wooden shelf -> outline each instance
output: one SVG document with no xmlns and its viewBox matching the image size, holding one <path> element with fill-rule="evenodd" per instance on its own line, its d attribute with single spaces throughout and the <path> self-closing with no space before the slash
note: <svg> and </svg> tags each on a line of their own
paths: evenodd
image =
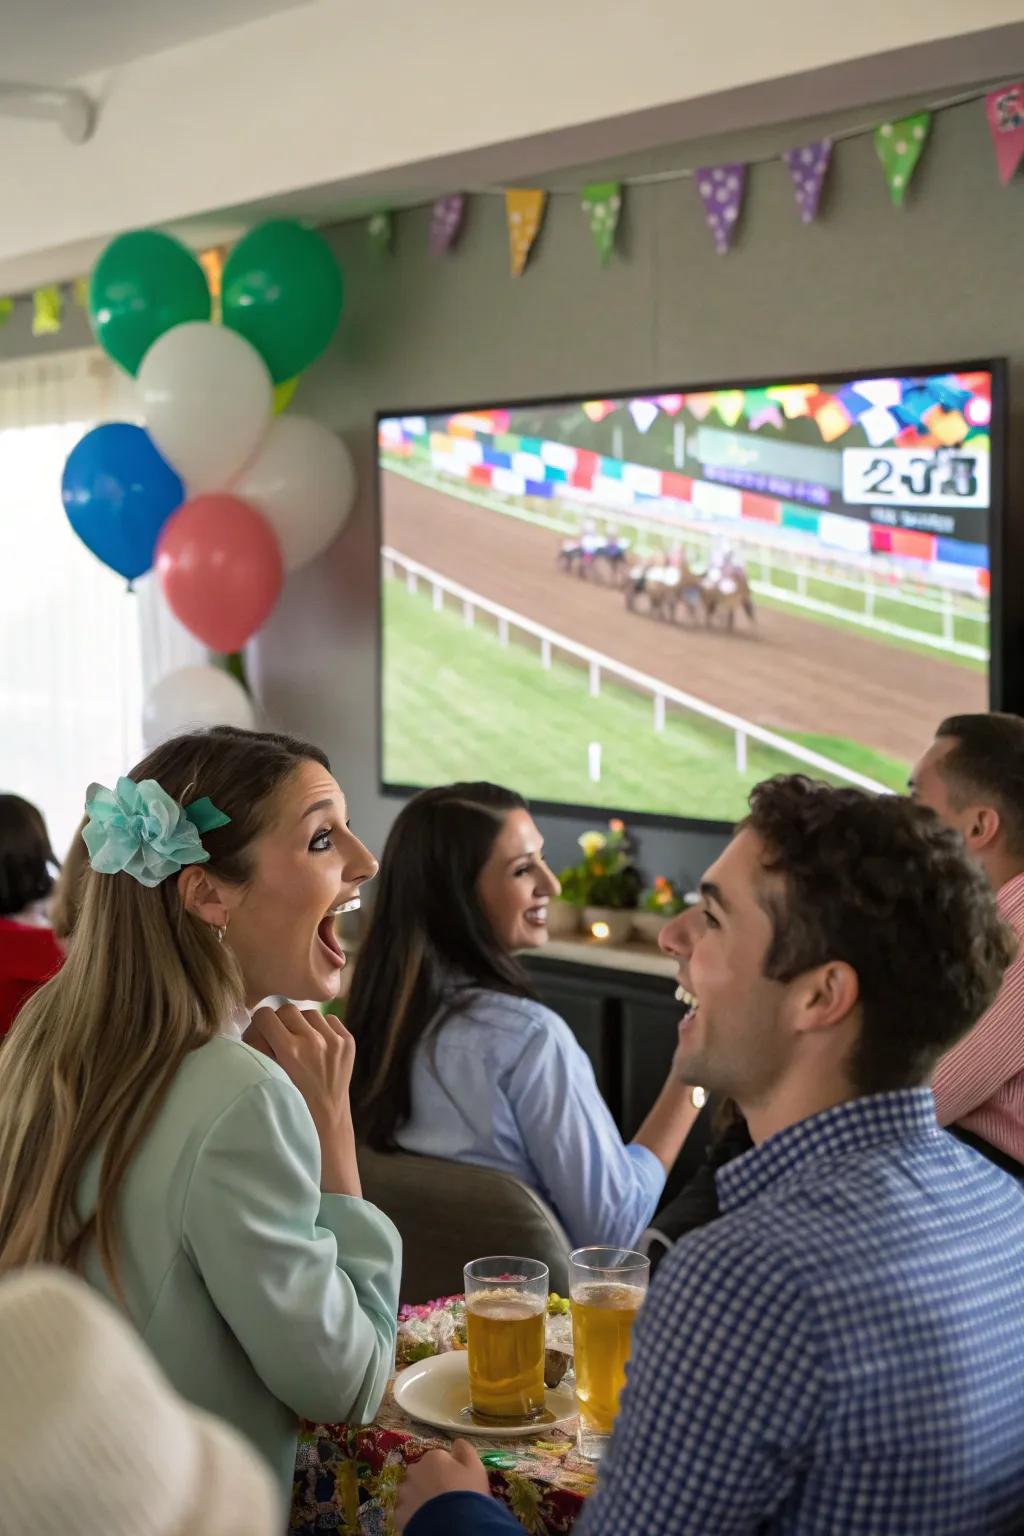
<svg viewBox="0 0 1024 1536">
<path fill-rule="evenodd" d="M 657 946 L 634 942 L 619 946 L 581 935 L 573 938 L 550 939 L 546 945 L 523 952 L 542 964 L 546 960 L 567 962 L 583 966 L 675 979 L 678 964 L 670 957 L 663 954 Z"/>
</svg>

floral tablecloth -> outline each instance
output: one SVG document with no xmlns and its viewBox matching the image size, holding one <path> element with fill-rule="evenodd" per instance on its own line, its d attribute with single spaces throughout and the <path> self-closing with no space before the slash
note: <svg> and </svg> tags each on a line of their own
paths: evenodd
<svg viewBox="0 0 1024 1536">
<path fill-rule="evenodd" d="M 323 1532 L 340 1536 L 394 1536 L 392 1513 L 405 1469 L 430 1449 L 450 1447 L 450 1439 L 410 1419 L 394 1402 L 390 1386 L 378 1416 L 371 1425 L 304 1424 L 300 1436 L 293 1493 L 290 1536 L 317 1536 Z M 492 1493 L 508 1506 L 532 1536 L 561 1536 L 570 1531 L 595 1481 L 595 1467 L 577 1454 L 573 1437 L 553 1428 L 533 1439 L 496 1441 L 474 1436 L 473 1441 L 480 1453 L 501 1452 L 503 1466 L 488 1468 Z M 446 1298 L 420 1307 L 404 1307 L 399 1318 L 398 1367 L 443 1349 L 464 1347 L 464 1311 L 461 1298 Z"/>
</svg>

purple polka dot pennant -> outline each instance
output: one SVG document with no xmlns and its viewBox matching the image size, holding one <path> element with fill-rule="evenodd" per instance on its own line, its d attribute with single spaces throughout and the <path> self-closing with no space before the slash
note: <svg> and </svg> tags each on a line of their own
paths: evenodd
<svg viewBox="0 0 1024 1536">
<path fill-rule="evenodd" d="M 724 254 L 730 248 L 741 213 L 747 168 L 745 164 L 737 163 L 697 169 L 696 181 L 707 221 L 713 236 L 717 253 Z"/>
<path fill-rule="evenodd" d="M 800 214 L 804 223 L 811 223 L 817 214 L 824 181 L 829 165 L 833 140 L 826 138 L 800 148 L 792 149 L 785 154 L 785 161 L 790 173 Z"/>
<path fill-rule="evenodd" d="M 465 211 L 465 195 L 460 193 L 446 196 L 439 199 L 434 203 L 432 211 L 429 238 L 429 251 L 432 256 L 438 257 L 449 251 L 459 235 Z"/>
</svg>

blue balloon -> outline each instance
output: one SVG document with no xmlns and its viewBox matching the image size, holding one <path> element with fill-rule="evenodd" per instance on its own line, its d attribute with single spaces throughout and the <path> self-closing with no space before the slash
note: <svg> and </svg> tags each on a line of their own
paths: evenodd
<svg viewBox="0 0 1024 1536">
<path fill-rule="evenodd" d="M 63 504 L 73 529 L 95 556 L 130 581 L 142 575 L 152 567 L 156 544 L 164 524 L 184 499 L 183 483 L 157 450 L 145 429 L 127 423 L 111 423 L 98 426 L 79 441 L 66 460 L 62 483 Z"/>
</svg>

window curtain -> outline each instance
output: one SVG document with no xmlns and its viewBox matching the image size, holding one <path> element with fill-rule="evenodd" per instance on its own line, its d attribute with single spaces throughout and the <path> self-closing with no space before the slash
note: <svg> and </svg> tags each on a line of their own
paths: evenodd
<svg viewBox="0 0 1024 1536">
<path fill-rule="evenodd" d="M 173 620 L 150 575 L 128 592 L 124 580 L 97 561 L 71 531 L 59 494 L 64 463 L 73 445 L 93 426 L 105 420 L 139 418 L 132 384 L 97 348 L 0 364 L 0 790 L 21 793 L 43 811 L 58 858 L 67 847 L 81 816 L 86 787 L 93 779 L 110 785 L 143 755 L 142 708 L 146 693 L 168 670 L 206 660 L 205 650 Z"/>
</svg>

